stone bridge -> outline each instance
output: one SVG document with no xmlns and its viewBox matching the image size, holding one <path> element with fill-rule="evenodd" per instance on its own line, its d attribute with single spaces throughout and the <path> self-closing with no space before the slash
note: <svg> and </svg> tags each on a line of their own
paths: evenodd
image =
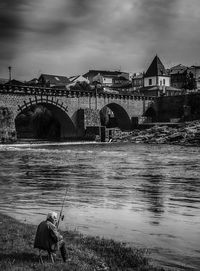
<svg viewBox="0 0 200 271">
<path fill-rule="evenodd" d="M 59 121 L 61 129 L 61 138 L 74 137 L 79 137 L 83 136 L 87 127 L 97 127 L 101 126 L 100 115 L 100 111 L 107 106 L 113 113 L 121 130 L 130 130 L 135 119 L 143 116 L 153 102 L 153 98 L 151 97 L 134 96 L 130 94 L 121 94 L 92 91 L 73 90 L 46 88 L 25 86 L 21 87 L 18 86 L 0 85 L 0 105 L 9 108 L 12 112 L 15 120 L 19 114 L 37 105 L 42 105 L 52 112 L 55 118 Z"/>
</svg>

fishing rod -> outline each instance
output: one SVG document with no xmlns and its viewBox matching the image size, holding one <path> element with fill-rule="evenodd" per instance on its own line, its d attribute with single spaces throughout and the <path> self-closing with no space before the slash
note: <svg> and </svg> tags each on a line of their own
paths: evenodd
<svg viewBox="0 0 200 271">
<path fill-rule="evenodd" d="M 67 188 L 66 186 L 65 195 L 66 196 L 64 196 L 62 204 L 61 209 L 59 216 L 59 218 L 57 224 L 57 229 L 59 226 L 60 220 L 62 220 L 63 222 L 64 216 L 63 214 L 62 216 L 63 209 L 67 194 Z"/>
</svg>

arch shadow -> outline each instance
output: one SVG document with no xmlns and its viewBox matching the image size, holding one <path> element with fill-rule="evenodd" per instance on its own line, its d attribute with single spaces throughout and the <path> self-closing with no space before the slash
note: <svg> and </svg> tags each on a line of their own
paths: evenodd
<svg viewBox="0 0 200 271">
<path fill-rule="evenodd" d="M 52 116 L 56 123 L 57 129 L 59 129 L 59 137 L 60 139 L 69 138 L 73 138 L 77 136 L 76 128 L 73 122 L 67 113 L 67 108 L 57 102 L 53 101 L 45 101 L 41 100 L 39 101 L 37 100 L 31 101 L 31 99 L 29 103 L 25 103 L 25 101 L 23 106 L 19 106 L 18 110 L 18 114 L 15 119 L 16 130 L 18 131 L 17 122 L 18 117 L 22 114 L 27 114 L 28 111 L 32 111 L 36 108 L 41 106 L 45 108 L 50 111 Z"/>
<path fill-rule="evenodd" d="M 125 109 L 120 105 L 115 103 L 110 103 L 103 107 L 100 111 L 101 112 L 105 111 L 106 108 L 108 108 L 113 112 L 114 116 L 114 121 L 113 125 L 115 125 L 123 131 L 130 130 L 131 128 L 131 121 L 129 116 Z"/>
<path fill-rule="evenodd" d="M 156 110 L 152 107 L 149 107 L 144 114 L 144 116 L 148 118 L 149 122 L 156 122 L 157 118 Z"/>
</svg>

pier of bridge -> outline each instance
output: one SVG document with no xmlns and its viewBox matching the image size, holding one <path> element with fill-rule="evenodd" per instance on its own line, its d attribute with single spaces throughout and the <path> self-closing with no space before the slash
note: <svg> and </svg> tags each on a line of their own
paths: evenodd
<svg viewBox="0 0 200 271">
<path fill-rule="evenodd" d="M 129 93 L 111 93 L 74 90 L 72 91 L 64 89 L 59 89 L 25 86 L 18 86 L 0 85 L 0 106 L 7 107 L 12 112 L 16 130 L 17 130 L 16 123 L 16 119 L 21 115 L 38 106 L 42 106 L 49 110 L 54 118 L 59 123 L 60 135 L 60 139 L 71 138 L 77 138 L 84 137 L 87 127 L 98 127 L 102 125 L 101 123 L 100 112 L 106 107 L 110 109 L 113 113 L 119 129 L 123 130 L 130 130 L 133 125 L 133 120 L 142 117 L 145 113 L 152 105 L 154 101 L 154 97 L 134 96 Z"/>
</svg>

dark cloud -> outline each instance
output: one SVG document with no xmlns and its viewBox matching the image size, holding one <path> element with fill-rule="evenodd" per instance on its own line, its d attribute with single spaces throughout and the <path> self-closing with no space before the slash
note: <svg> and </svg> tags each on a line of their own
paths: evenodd
<svg viewBox="0 0 200 271">
<path fill-rule="evenodd" d="M 69 11 L 70 15 L 71 13 L 73 17 L 78 17 L 82 16 L 84 17 L 88 15 L 86 14 L 91 14 L 91 12 L 93 12 L 98 2 L 97 0 L 68 0 L 70 1 L 66 1 L 66 10 Z"/>
<path fill-rule="evenodd" d="M 142 17 L 140 19 L 144 19 L 144 23 L 150 23 L 150 25 L 153 25 L 155 30 L 157 29 L 164 28 L 169 24 L 171 19 L 175 16 L 176 16 L 177 6 L 179 0 L 149 0 L 140 0 L 139 9 L 140 7 Z"/>
<path fill-rule="evenodd" d="M 0 21 L 1 39 L 0 43 L 2 49 L 0 53 L 0 61 L 5 58 L 5 51 L 9 62 L 18 52 L 20 45 L 18 45 L 18 41 L 22 41 L 25 35 L 34 35 L 36 46 L 38 45 L 51 47 L 56 46 L 61 47 L 64 39 L 68 36 L 67 42 L 70 43 L 71 39 L 79 33 L 79 31 L 91 23 L 92 26 L 92 20 L 89 19 L 95 14 L 95 8 L 99 5 L 97 0 L 58 0 L 54 2 L 50 0 L 37 0 L 33 1 L 29 0 L 1 0 L 0 7 Z"/>
<path fill-rule="evenodd" d="M 178 0 L 150 0 L 152 1 L 145 0 L 141 0 L 140 2 L 139 11 L 139 15 L 136 21 L 136 26 L 142 33 L 142 31 L 148 34 L 153 38 L 154 38 L 156 45 L 156 47 L 163 41 L 168 38 L 168 33 L 172 30 L 173 24 L 174 19 L 177 17 L 177 10 Z"/>
<path fill-rule="evenodd" d="M 170 57 L 169 49 L 170 47 L 172 57 L 176 53 L 172 50 L 177 50 L 177 44 L 181 42 L 183 46 L 181 52 L 188 50 L 190 41 L 182 38 L 188 36 L 194 41 L 194 44 L 199 44 L 198 35 L 196 35 L 199 18 L 199 12 L 195 12 L 195 16 L 189 17 L 198 5 L 198 0 L 192 0 L 186 8 L 187 0 L 84 0 L 1 0 L 0 5 L 0 27 L 1 35 L 0 44 L 1 48 L 0 53 L 0 69 L 14 63 L 19 63 L 21 71 L 17 74 L 23 74 L 24 70 L 29 68 L 34 69 L 49 68 L 51 62 L 54 64 L 54 70 L 59 69 L 62 64 L 63 71 L 65 68 L 63 62 L 65 58 L 71 69 L 74 61 L 74 69 L 78 66 L 87 69 L 92 65 L 93 68 L 97 67 L 108 68 L 123 66 L 130 70 L 134 70 L 143 66 L 146 67 L 146 62 L 152 59 L 155 53 L 165 57 Z M 183 24 L 186 30 L 186 24 L 192 25 L 195 30 L 194 36 L 183 31 Z M 198 46 L 193 45 L 196 51 Z M 178 57 L 180 49 L 176 54 Z M 22 66 L 27 68 L 21 69 Z"/>
<path fill-rule="evenodd" d="M 167 47 L 168 39 L 170 39 L 170 33 L 173 32 L 174 22 L 178 15 L 177 11 L 179 0 L 138 0 L 136 5 L 137 11 L 136 17 L 132 28 L 132 33 L 135 37 L 140 42 L 143 49 L 143 53 L 141 57 L 141 63 L 145 70 L 154 55 L 157 54 L 163 53 Z"/>
<path fill-rule="evenodd" d="M 21 28 L 22 24 L 21 12 L 20 7 L 23 7 L 26 1 L 24 0 L 17 1 L 7 0 L 1 0 L 0 7 L 0 22 L 1 36 L 1 40 L 7 39 L 11 39 L 16 38 L 17 32 L 17 30 Z"/>
<path fill-rule="evenodd" d="M 23 32 L 24 24 L 24 20 L 22 15 L 24 10 L 33 5 L 25 0 L 14 0 L 16 1 L 8 0 L 1 0 L 0 5 L 0 36 L 1 34 L 0 43 L 0 48 L 1 46 L 0 55 L 0 62 L 1 66 L 5 64 L 9 64 L 9 60 L 10 62 L 15 55 L 16 55 L 18 47 L 18 43 Z"/>
</svg>

